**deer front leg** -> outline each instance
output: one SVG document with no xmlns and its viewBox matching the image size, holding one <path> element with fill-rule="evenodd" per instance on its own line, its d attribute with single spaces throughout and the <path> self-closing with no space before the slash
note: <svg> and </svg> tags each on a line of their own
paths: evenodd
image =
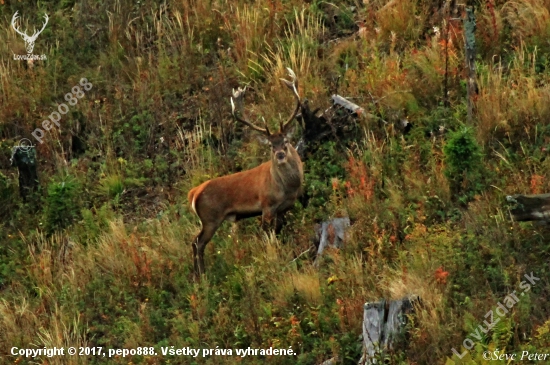
<svg viewBox="0 0 550 365">
<path fill-rule="evenodd" d="M 276 222 L 276 214 L 269 208 L 267 208 L 263 210 L 262 217 L 262 228 L 265 232 L 269 232 L 272 227 L 274 219 Z"/>
<path fill-rule="evenodd" d="M 284 212 L 280 212 L 279 214 L 278 212 L 275 218 L 275 233 L 278 234 L 281 232 L 284 222 Z"/>
</svg>

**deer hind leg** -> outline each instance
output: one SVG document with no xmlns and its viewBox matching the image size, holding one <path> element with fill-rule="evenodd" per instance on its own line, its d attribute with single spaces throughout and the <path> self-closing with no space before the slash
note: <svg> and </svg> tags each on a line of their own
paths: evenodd
<svg viewBox="0 0 550 365">
<path fill-rule="evenodd" d="M 194 259 L 194 263 L 195 277 L 198 279 L 201 275 L 205 273 L 204 262 L 204 254 L 205 248 L 207 244 L 211 239 L 219 226 L 219 224 L 204 224 L 200 233 L 195 238 L 192 243 Z"/>
</svg>

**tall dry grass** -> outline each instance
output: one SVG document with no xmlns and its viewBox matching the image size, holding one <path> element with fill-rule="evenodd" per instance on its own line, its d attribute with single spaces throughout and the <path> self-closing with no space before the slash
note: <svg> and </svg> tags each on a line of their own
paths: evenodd
<svg viewBox="0 0 550 365">
<path fill-rule="evenodd" d="M 536 69 L 536 63 L 539 56 L 536 51 L 531 53 L 522 45 L 513 60 L 507 65 L 500 62 L 480 68 L 479 83 L 480 93 L 476 103 L 477 111 L 477 132 L 480 140 L 487 143 L 512 135 L 533 138 L 536 131 L 530 127 L 539 124 L 546 124 L 550 111 L 546 102 L 550 89 L 544 80 L 546 77 L 539 74 Z"/>
</svg>

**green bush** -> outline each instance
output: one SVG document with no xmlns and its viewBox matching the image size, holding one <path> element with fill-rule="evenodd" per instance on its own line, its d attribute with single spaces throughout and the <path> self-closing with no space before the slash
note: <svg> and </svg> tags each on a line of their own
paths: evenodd
<svg viewBox="0 0 550 365">
<path fill-rule="evenodd" d="M 80 214 L 82 219 L 81 223 L 75 229 L 75 236 L 80 238 L 78 242 L 83 242 L 87 243 L 96 241 L 100 236 L 103 233 L 108 231 L 109 223 L 110 221 L 115 219 L 115 215 L 109 208 L 108 204 L 103 204 L 100 208 L 82 209 Z"/>
<path fill-rule="evenodd" d="M 452 194 L 459 200 L 466 200 L 480 190 L 480 186 L 482 167 L 482 156 L 481 149 L 472 133 L 470 129 L 464 128 L 450 134 L 448 141 L 444 147 L 445 167 L 444 173 L 449 182 Z"/>
<path fill-rule="evenodd" d="M 74 220 L 78 218 L 80 209 L 79 198 L 81 194 L 80 184 L 72 178 L 68 177 L 59 182 L 54 181 L 49 184 L 47 190 L 48 193 L 45 199 L 45 229 L 47 234 L 51 234 L 56 231 L 66 228 L 72 224 Z"/>
<path fill-rule="evenodd" d="M 337 148 L 337 144 L 331 141 L 320 145 L 311 147 L 312 155 L 306 160 L 304 173 L 305 179 L 304 192 L 308 199 L 308 206 L 315 212 L 315 218 L 321 219 L 325 216 L 326 206 L 330 199 L 332 193 L 331 180 L 335 178 L 343 179 L 345 175 L 345 170 L 342 166 L 345 161 L 345 157 L 341 151 Z"/>
</svg>

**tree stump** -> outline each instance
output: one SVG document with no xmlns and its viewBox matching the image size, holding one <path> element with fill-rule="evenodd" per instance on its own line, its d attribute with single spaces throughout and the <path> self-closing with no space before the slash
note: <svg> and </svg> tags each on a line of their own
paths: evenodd
<svg viewBox="0 0 550 365">
<path fill-rule="evenodd" d="M 330 359 L 326 361 L 325 361 L 321 364 L 319 365 L 337 365 L 338 361 L 339 361 L 338 357 L 335 357 Z"/>
<path fill-rule="evenodd" d="M 18 169 L 19 175 L 18 179 L 19 183 L 19 189 L 20 195 L 24 202 L 26 202 L 29 195 L 36 191 L 39 185 L 37 171 L 36 150 L 34 146 L 26 145 L 13 146 L 11 160 L 12 167 L 14 164 Z"/>
<path fill-rule="evenodd" d="M 347 216 L 343 218 L 335 218 L 329 221 L 324 222 L 316 227 L 316 236 L 318 245 L 317 254 L 314 264 L 317 268 L 321 256 L 326 247 L 341 248 L 345 240 L 345 232 L 350 225 L 350 220 Z"/>
<path fill-rule="evenodd" d="M 407 315 L 413 313 L 415 303 L 420 302 L 420 298 L 415 295 L 406 298 L 389 301 L 383 300 L 372 303 L 365 303 L 364 308 L 363 331 L 363 355 L 359 362 L 359 365 L 376 364 L 380 363 L 377 359 L 383 358 L 386 353 L 394 350 L 401 346 L 405 347 L 408 320 Z"/>
</svg>

